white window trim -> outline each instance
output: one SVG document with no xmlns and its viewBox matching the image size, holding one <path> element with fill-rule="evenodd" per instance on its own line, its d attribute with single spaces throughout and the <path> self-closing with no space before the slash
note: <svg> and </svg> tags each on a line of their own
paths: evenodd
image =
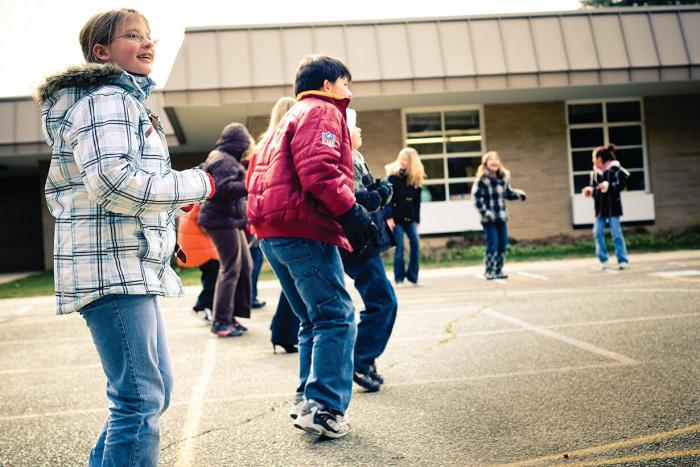
<svg viewBox="0 0 700 467">
<path fill-rule="evenodd" d="M 633 124 L 637 124 L 641 125 L 642 151 L 644 167 L 643 170 L 644 174 L 645 190 L 628 191 L 630 195 L 637 193 L 642 194 L 651 194 L 647 148 L 646 127 L 644 101 L 641 97 L 628 97 L 626 98 L 590 99 L 569 100 L 565 101 L 565 115 L 567 146 L 567 153 L 570 193 L 573 196 L 579 194 L 574 191 L 574 176 L 588 173 L 591 171 L 574 171 L 573 167 L 570 129 L 575 128 L 598 128 L 602 127 L 604 130 L 604 145 L 606 146 L 611 143 L 608 139 L 608 128 L 619 126 L 627 126 Z M 638 101 L 640 105 L 641 120 L 607 123 L 607 111 L 606 104 L 612 102 L 628 102 L 630 101 Z M 569 105 L 586 104 L 591 104 L 598 103 L 602 104 L 603 117 L 604 122 L 599 123 L 569 124 Z M 633 145 L 629 146 L 617 146 L 621 149 L 628 148 L 635 148 L 639 145 Z M 628 169 L 633 172 L 638 172 L 643 169 Z M 577 148 L 578 152 L 587 148 Z M 595 148 L 590 148 L 591 152 Z"/>
<path fill-rule="evenodd" d="M 476 181 L 476 177 L 469 177 L 449 178 L 447 159 L 451 158 L 468 157 L 479 157 L 485 153 L 487 145 L 485 128 L 484 105 L 454 105 L 453 106 L 421 107 L 401 108 L 402 140 L 403 147 L 407 147 L 408 131 L 407 133 L 406 115 L 412 113 L 420 113 L 441 112 L 441 127 L 444 128 L 444 112 L 460 111 L 465 110 L 479 110 L 479 127 L 481 139 L 481 145 L 482 151 L 478 152 L 467 152 L 420 155 L 421 160 L 438 159 L 443 159 L 443 172 L 446 176 L 439 179 L 426 179 L 423 185 L 441 185 L 445 186 L 446 192 L 446 201 L 435 201 L 430 203 L 441 202 L 453 203 L 472 199 L 470 194 L 468 198 L 456 200 L 450 200 L 448 184 L 453 183 L 467 183 Z M 440 129 L 440 136 L 445 135 L 445 130 Z"/>
</svg>

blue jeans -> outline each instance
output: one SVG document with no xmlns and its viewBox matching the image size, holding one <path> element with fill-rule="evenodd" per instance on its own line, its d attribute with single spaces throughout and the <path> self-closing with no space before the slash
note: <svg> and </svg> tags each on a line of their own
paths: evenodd
<svg viewBox="0 0 700 467">
<path fill-rule="evenodd" d="M 258 294 L 257 284 L 259 276 L 263 262 L 263 254 L 259 246 L 255 246 L 250 248 L 250 252 L 252 257 L 253 262 L 251 275 L 252 287 L 252 292 L 251 303 L 256 302 Z"/>
<path fill-rule="evenodd" d="M 596 254 L 600 262 L 604 263 L 608 261 L 608 253 L 605 238 L 605 231 L 606 221 L 609 221 L 610 232 L 612 237 L 618 264 L 629 263 L 626 246 L 622 231 L 620 219 L 617 215 L 609 218 L 600 217 L 596 217 L 593 229 L 596 247 Z"/>
<path fill-rule="evenodd" d="M 299 334 L 300 380 L 297 393 L 303 392 L 307 400 L 313 400 L 322 404 L 335 413 L 344 414 L 350 402 L 352 388 L 353 350 L 356 334 L 354 308 L 351 298 L 345 289 L 342 263 L 337 247 L 317 241 L 298 238 L 277 237 L 260 240 L 261 247 L 280 282 L 285 295 L 301 323 Z"/>
<path fill-rule="evenodd" d="M 111 402 L 107 419 L 89 458 L 88 466 L 156 466 L 158 462 L 160 437 L 159 428 L 159 418 L 169 405 L 172 386 L 172 368 L 163 319 L 156 297 L 152 295 L 108 295 L 89 304 L 80 311 L 90 331 L 107 378 L 107 396 Z"/>
<path fill-rule="evenodd" d="M 486 238 L 486 254 L 489 255 L 501 254 L 505 253 L 508 245 L 507 222 L 500 220 L 482 223 L 484 234 Z"/>
<path fill-rule="evenodd" d="M 396 223 L 393 232 L 396 242 L 396 246 L 394 254 L 394 277 L 397 284 L 403 282 L 404 278 L 411 282 L 415 283 L 418 281 L 420 250 L 420 244 L 415 221 L 406 224 Z M 404 254 L 404 233 L 408 235 L 410 249 L 408 270 L 405 269 Z"/>
<path fill-rule="evenodd" d="M 368 374 L 371 366 L 384 351 L 392 332 L 397 312 L 397 300 L 392 286 L 387 277 L 381 257 L 377 254 L 371 257 L 367 261 L 357 264 L 344 263 L 345 272 L 352 278 L 365 306 L 365 310 L 361 311 L 354 352 L 354 370 L 364 374 Z"/>
</svg>

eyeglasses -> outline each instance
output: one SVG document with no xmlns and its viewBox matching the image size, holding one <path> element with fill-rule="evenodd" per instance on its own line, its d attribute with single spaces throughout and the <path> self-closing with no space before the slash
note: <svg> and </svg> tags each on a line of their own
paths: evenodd
<svg viewBox="0 0 700 467">
<path fill-rule="evenodd" d="M 110 42 L 123 38 L 130 41 L 135 42 L 143 43 L 147 41 L 151 42 L 156 46 L 160 40 L 151 38 L 150 34 L 144 35 L 138 32 L 130 32 L 111 39 Z"/>
</svg>

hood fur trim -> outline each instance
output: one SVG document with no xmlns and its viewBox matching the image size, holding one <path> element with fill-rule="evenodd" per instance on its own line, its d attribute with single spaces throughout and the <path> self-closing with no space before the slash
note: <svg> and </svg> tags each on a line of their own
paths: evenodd
<svg viewBox="0 0 700 467">
<path fill-rule="evenodd" d="M 74 87 L 86 87 L 97 86 L 115 79 L 121 75 L 123 71 L 120 67 L 112 63 L 102 64 L 89 63 L 84 65 L 72 66 L 61 72 L 47 76 L 44 81 L 36 90 L 34 94 L 34 101 L 41 105 L 53 95 L 63 89 Z"/>
</svg>

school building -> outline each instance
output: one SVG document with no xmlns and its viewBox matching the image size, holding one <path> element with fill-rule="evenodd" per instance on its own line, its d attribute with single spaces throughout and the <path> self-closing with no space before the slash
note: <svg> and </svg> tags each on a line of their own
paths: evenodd
<svg viewBox="0 0 700 467">
<path fill-rule="evenodd" d="M 527 203 L 510 203 L 510 236 L 517 238 L 539 238 L 562 234 L 585 234 L 593 219 L 592 201 L 579 195 L 591 167 L 592 148 L 615 142 L 621 163 L 632 172 L 623 200 L 626 223 L 640 223 L 656 229 L 697 224 L 700 217 L 700 6 L 586 10 L 563 12 L 284 25 L 226 26 L 188 29 L 166 84 L 151 97 L 150 105 L 164 118 L 175 168 L 188 168 L 202 162 L 224 126 L 234 120 L 247 124 L 254 136 L 265 130 L 270 109 L 279 96 L 291 95 L 295 69 L 303 55 L 322 52 L 342 59 L 352 72 L 353 101 L 365 142 L 362 150 L 375 176 L 384 176 L 384 168 L 405 144 L 418 149 L 428 176 L 423 192 L 421 235 L 444 236 L 481 228 L 469 195 L 481 154 L 496 149 L 513 175 L 512 184 L 529 192 Z M 53 220 L 46 210 L 42 192 L 50 157 L 40 129 L 38 109 L 28 97 L 0 100 L 0 188 L 4 216 L 0 237 L 0 271 L 52 268 Z"/>
</svg>

